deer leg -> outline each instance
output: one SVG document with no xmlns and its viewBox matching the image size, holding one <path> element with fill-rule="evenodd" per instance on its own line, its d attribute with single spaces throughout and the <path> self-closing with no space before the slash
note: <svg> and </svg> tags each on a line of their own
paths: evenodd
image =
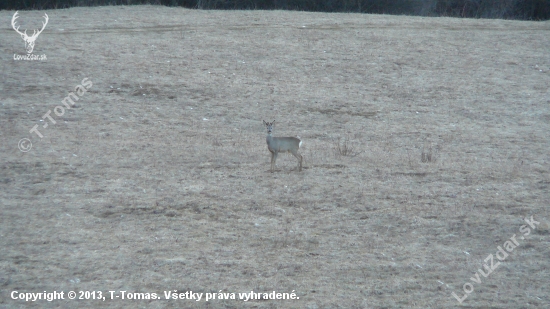
<svg viewBox="0 0 550 309">
<path fill-rule="evenodd" d="M 271 167 L 271 172 L 274 172 L 274 169 L 278 153 L 276 152 L 272 152 Z"/>
<path fill-rule="evenodd" d="M 292 153 L 298 160 L 298 165 L 299 171 L 302 171 L 302 161 L 303 157 L 295 151 L 292 152 Z"/>
</svg>

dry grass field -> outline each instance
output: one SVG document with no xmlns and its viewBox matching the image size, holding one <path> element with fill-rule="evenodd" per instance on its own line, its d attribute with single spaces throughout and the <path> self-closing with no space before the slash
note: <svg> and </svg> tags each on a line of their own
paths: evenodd
<svg viewBox="0 0 550 309">
<path fill-rule="evenodd" d="M 47 56 L 47 61 L 15 61 L 13 54 L 26 54 L 23 41 L 10 25 L 13 11 L 1 11 L 0 56 L 2 67 L 0 87 L 0 308 L 549 308 L 550 256 L 550 22 L 536 22 L 270 11 L 206 11 L 150 6 L 79 8 L 49 11 L 49 24 L 37 39 L 34 54 Z M 298 173 L 294 156 L 280 153 L 275 173 L 271 173 L 264 121 L 276 120 L 274 136 L 301 136 L 304 170 Z M 94 85 L 59 117 L 53 110 L 85 78 Z M 28 302 L 11 299 L 12 292 L 27 293 L 65 291 L 65 300 Z M 295 300 L 239 300 L 239 292 L 296 292 Z M 20 11 L 20 29 L 40 28 L 44 11 Z M 105 300 L 67 300 L 68 291 L 102 291 Z M 164 300 L 164 291 L 203 293 L 202 300 Z M 121 300 L 121 290 L 141 298 L 157 293 L 160 300 Z M 21 138 L 30 138 L 33 148 L 25 153 L 17 149 Z M 207 294 L 221 291 L 238 299 L 205 299 Z M 489 254 L 496 264 L 488 277 L 478 275 L 490 268 Z M 511 249 L 498 265 L 499 247 Z M 531 216 L 539 223 L 524 237 Z M 28 132 L 36 125 L 43 138 Z M 510 247 L 512 237 L 519 245 Z"/>
</svg>

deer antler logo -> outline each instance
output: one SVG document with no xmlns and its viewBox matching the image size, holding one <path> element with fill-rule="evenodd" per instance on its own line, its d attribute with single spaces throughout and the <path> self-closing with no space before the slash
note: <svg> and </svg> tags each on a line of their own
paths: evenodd
<svg viewBox="0 0 550 309">
<path fill-rule="evenodd" d="M 47 24 L 49 19 L 47 14 L 45 14 L 44 19 L 45 17 L 45 22 L 43 22 L 43 25 L 41 30 L 36 30 L 38 29 L 33 30 L 33 35 L 29 36 L 26 33 L 27 29 L 23 32 L 19 31 L 19 26 L 16 26 L 16 19 L 19 18 L 18 13 L 18 11 L 16 11 L 13 16 L 11 23 L 14 30 L 21 35 L 21 36 L 25 42 L 25 47 L 28 54 L 31 54 L 33 51 L 35 43 L 35 41 L 40 33 L 43 31 Z"/>
</svg>

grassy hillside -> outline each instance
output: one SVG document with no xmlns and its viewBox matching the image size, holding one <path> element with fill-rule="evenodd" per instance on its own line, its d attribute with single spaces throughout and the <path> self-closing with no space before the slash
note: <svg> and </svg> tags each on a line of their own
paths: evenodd
<svg viewBox="0 0 550 309">
<path fill-rule="evenodd" d="M 97 308 L 98 300 L 67 300 L 26 302 L 11 299 L 11 292 L 102 291 L 107 298 L 100 306 L 108 308 L 407 308 L 548 308 L 549 246 L 550 61 L 549 23 L 269 11 L 207 11 L 151 6 L 122 6 L 46 11 L 50 22 L 36 41 L 34 54 L 48 56 L 46 61 L 16 61 L 13 54 L 26 55 L 23 39 L 8 26 L 0 29 L 1 89 L 0 164 L 0 307 Z M 122 292 L 156 293 L 172 292 L 217 293 L 267 292 L 296 293 L 296 300 L 203 300 L 129 300 L 120 298 Z M 276 172 L 271 174 L 263 121 L 276 120 L 274 136 L 301 136 L 304 171 L 296 172 L 296 159 L 287 153 L 279 155 Z M 19 12 L 21 29 L 40 27 L 42 12 Z M 498 262 L 498 247 L 512 249 L 486 278 L 478 273 L 490 267 L 489 254 Z M 23 137 L 32 141 L 32 148 L 23 154 L 16 146 Z M 69 109 L 61 102 L 73 91 L 79 100 Z M 525 236 L 526 221 L 531 215 L 538 223 Z M 75 86 L 90 82 L 87 92 L 75 92 Z M 452 293 L 462 299 L 465 287 L 470 292 L 461 306 Z M 10 20 L 14 12 L 1 12 L 2 20 Z M 28 132 L 36 125 L 43 138 Z M 513 236 L 518 245 L 510 246 Z"/>
</svg>

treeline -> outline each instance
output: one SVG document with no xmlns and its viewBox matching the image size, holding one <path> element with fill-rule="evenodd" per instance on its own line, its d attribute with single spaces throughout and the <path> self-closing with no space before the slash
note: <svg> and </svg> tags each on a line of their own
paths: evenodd
<svg viewBox="0 0 550 309">
<path fill-rule="evenodd" d="M 2 0 L 0 4 L 0 10 L 32 10 L 59 9 L 80 6 L 131 5 L 146 4 L 173 6 L 179 6 L 188 8 L 234 10 L 250 9 L 267 10 L 291 10 L 329 12 L 349 12 L 428 16 L 442 16 L 472 18 L 490 18 L 532 20 L 550 20 L 550 0 Z"/>
</svg>

